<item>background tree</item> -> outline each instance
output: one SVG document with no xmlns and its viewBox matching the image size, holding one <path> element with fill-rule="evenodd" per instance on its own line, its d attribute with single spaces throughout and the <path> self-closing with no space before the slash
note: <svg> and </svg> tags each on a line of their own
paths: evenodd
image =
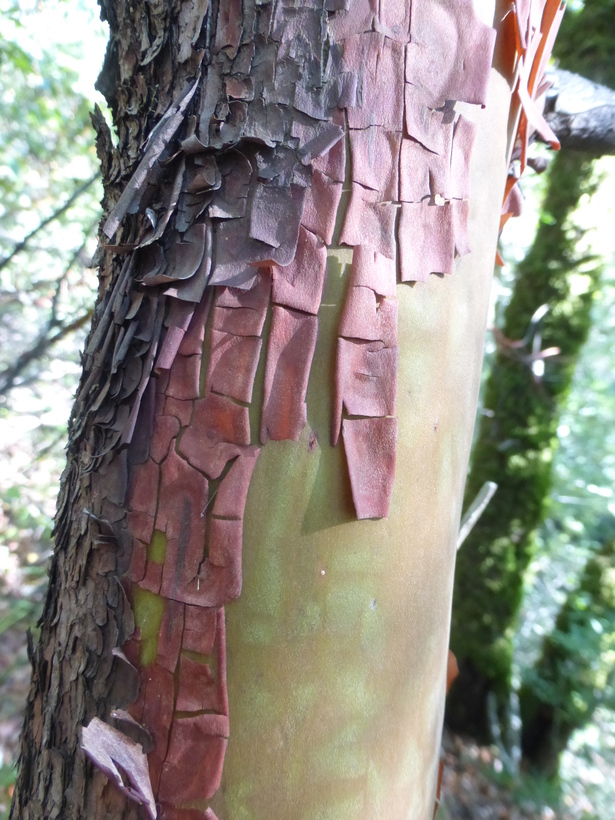
<svg viewBox="0 0 615 820">
<path fill-rule="evenodd" d="M 496 481 L 499 490 L 458 554 L 451 645 L 460 665 L 460 676 L 446 705 L 449 725 L 487 740 L 490 736 L 486 697 L 491 690 L 506 704 L 510 691 L 512 664 L 512 637 L 522 595 L 524 576 L 532 555 L 534 533 L 542 518 L 550 487 L 552 453 L 557 444 L 558 414 L 568 393 L 578 356 L 589 330 L 592 297 L 599 283 L 600 264 L 585 252 L 577 253 L 579 235 L 574 225 L 574 213 L 582 196 L 591 194 L 596 185 L 590 158 L 582 154 L 562 153 L 552 161 L 543 206 L 546 212 L 539 226 L 531 250 L 517 268 L 513 294 L 505 312 L 500 344 L 485 390 L 485 406 L 490 412 L 482 417 L 466 491 L 468 499 L 474 497 L 484 480 Z M 545 359 L 539 357 L 543 350 L 556 350 L 558 355 Z M 531 321 L 542 306 L 549 308 L 539 321 Z"/>
<path fill-rule="evenodd" d="M 483 417 L 467 487 L 467 499 L 471 499 L 485 479 L 498 481 L 500 490 L 459 554 L 451 642 L 460 662 L 460 678 L 452 692 L 447 712 L 450 725 L 485 740 L 490 736 L 487 702 L 488 692 L 494 692 L 501 706 L 509 701 L 512 666 L 512 640 L 521 601 L 525 573 L 534 550 L 535 530 L 542 520 L 551 482 L 551 462 L 560 414 L 567 395 L 578 356 L 589 330 L 593 294 L 597 289 L 601 264 L 576 250 L 580 235 L 574 225 L 574 213 L 581 198 L 591 194 L 596 185 L 589 155 L 562 153 L 551 165 L 540 224 L 532 248 L 518 268 L 513 295 L 504 315 L 500 347 L 485 391 L 485 402 L 494 417 Z M 611 3 L 590 2 L 567 19 L 556 50 L 561 65 L 572 70 L 585 69 L 591 79 L 612 83 L 610 62 L 606 55 L 604 23 L 614 11 Z M 558 348 L 558 355 L 543 361 L 533 357 L 542 349 Z M 545 305 L 549 311 L 537 322 L 534 313 Z M 599 20 L 599 32 L 590 35 Z"/>
</svg>

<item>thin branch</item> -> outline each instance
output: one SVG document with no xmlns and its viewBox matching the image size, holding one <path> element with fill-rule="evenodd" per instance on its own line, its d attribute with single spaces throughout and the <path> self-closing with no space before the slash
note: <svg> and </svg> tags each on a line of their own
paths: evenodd
<svg viewBox="0 0 615 820">
<path fill-rule="evenodd" d="M 563 149 L 583 151 L 599 155 L 615 155 L 615 91 L 586 79 L 576 74 L 560 69 L 548 73 L 548 78 L 554 84 L 546 93 L 545 118 L 559 139 Z"/>
<path fill-rule="evenodd" d="M 60 324 L 57 319 L 57 313 L 62 285 L 65 281 L 73 267 L 82 254 L 91 233 L 99 222 L 97 217 L 87 228 L 84 232 L 84 236 L 82 244 L 73 253 L 68 263 L 60 277 L 56 280 L 54 293 L 52 300 L 50 315 L 47 325 L 47 332 Z"/>
<path fill-rule="evenodd" d="M 100 173 L 98 172 L 88 180 L 80 185 L 63 205 L 43 221 L 19 242 L 15 246 L 9 255 L 0 260 L 0 271 L 19 253 L 25 249 L 29 241 L 43 229 L 52 222 L 57 219 L 68 210 L 81 195 L 100 177 Z"/>
<path fill-rule="evenodd" d="M 30 349 L 21 354 L 14 364 L 0 373 L 0 395 L 8 393 L 13 387 L 21 374 L 32 361 L 43 356 L 51 347 L 68 335 L 86 325 L 93 315 L 93 309 L 89 309 L 86 313 L 69 323 L 61 326 L 57 333 L 50 337 L 46 333 L 41 335 Z"/>
<path fill-rule="evenodd" d="M 483 485 L 472 503 L 464 515 L 462 520 L 456 545 L 458 551 L 476 524 L 486 508 L 498 487 L 496 483 L 487 480 Z"/>
</svg>

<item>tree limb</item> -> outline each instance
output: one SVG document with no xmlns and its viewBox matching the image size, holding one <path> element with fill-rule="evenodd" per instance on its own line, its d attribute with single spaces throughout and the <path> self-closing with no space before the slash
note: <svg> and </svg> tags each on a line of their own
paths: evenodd
<svg viewBox="0 0 615 820">
<path fill-rule="evenodd" d="M 46 333 L 42 334 L 31 348 L 23 352 L 17 359 L 14 364 L 0 373 L 0 395 L 8 393 L 14 386 L 20 375 L 31 362 L 45 354 L 51 347 L 71 333 L 84 326 L 91 319 L 94 309 L 90 309 L 67 325 L 61 325 L 58 331 L 51 337 Z"/>
<path fill-rule="evenodd" d="M 70 208 L 79 197 L 100 177 L 100 173 L 98 172 L 91 177 L 75 189 L 75 190 L 64 204 L 45 219 L 19 242 L 15 246 L 11 252 L 5 257 L 0 260 L 0 271 L 4 268 L 16 255 L 24 250 L 31 239 L 50 223 L 57 219 Z"/>
<path fill-rule="evenodd" d="M 494 482 L 490 481 L 486 481 L 483 485 L 463 517 L 461 523 L 456 546 L 458 551 L 483 513 L 497 489 L 498 485 Z"/>
<path fill-rule="evenodd" d="M 549 72 L 548 77 L 554 85 L 546 92 L 545 118 L 559 139 L 563 149 L 577 150 L 599 155 L 615 155 L 615 92 L 607 87 L 593 82 L 581 76 L 562 69 L 557 69 Z"/>
</svg>

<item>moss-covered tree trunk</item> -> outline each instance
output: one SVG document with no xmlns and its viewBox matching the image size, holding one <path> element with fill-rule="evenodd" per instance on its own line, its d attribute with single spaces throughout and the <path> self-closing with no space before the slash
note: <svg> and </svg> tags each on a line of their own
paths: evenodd
<svg viewBox="0 0 615 820">
<path fill-rule="evenodd" d="M 501 343 L 485 393 L 485 408 L 494 414 L 483 417 L 465 495 L 469 503 L 486 479 L 498 483 L 498 492 L 459 555 L 456 581 L 451 642 L 459 660 L 460 675 L 448 701 L 447 718 L 451 726 L 487 741 L 490 737 L 486 708 L 487 693 L 492 691 L 504 705 L 510 692 L 512 639 L 521 598 L 523 575 L 531 557 L 533 532 L 541 520 L 550 483 L 551 463 L 560 408 L 567 394 L 578 354 L 589 330 L 592 295 L 598 281 L 599 265 L 576 250 L 579 233 L 574 221 L 574 211 L 583 196 L 590 195 L 595 185 L 590 154 L 562 153 L 552 162 L 538 232 L 526 259 L 518 266 L 514 292 L 500 329 Z M 613 35 L 615 28 L 615 8 L 609 0 L 588 0 L 580 7 L 567 12 L 554 51 L 561 67 L 578 73 L 614 88 Z M 530 327 L 533 314 L 545 304 L 550 309 L 539 326 L 540 348 L 559 347 L 559 355 L 546 359 L 544 375 L 537 378 L 532 349 L 535 336 Z M 510 345 L 526 338 L 525 345 Z"/>
<path fill-rule="evenodd" d="M 552 456 L 557 445 L 558 416 L 571 383 L 578 356 L 589 330 L 592 297 L 599 281 L 600 265 L 576 248 L 581 237 L 573 215 L 583 196 L 591 195 L 596 183 L 590 155 L 562 152 L 552 161 L 544 197 L 542 216 L 532 247 L 518 267 L 512 296 L 504 315 L 497 353 L 485 391 L 484 405 L 488 412 L 482 418 L 465 495 L 471 500 L 486 479 L 497 482 L 499 490 L 460 551 L 457 563 L 451 641 L 461 672 L 447 703 L 447 719 L 452 727 L 484 739 L 489 739 L 486 700 L 490 691 L 506 704 L 510 686 L 513 634 L 522 593 L 524 576 L 532 554 L 534 532 L 541 520 L 550 485 Z M 535 327 L 530 325 L 533 315 L 544 305 L 548 311 Z M 550 347 L 560 352 L 543 360 L 535 356 Z M 537 334 L 541 338 L 537 349 L 533 342 Z"/>
<path fill-rule="evenodd" d="M 498 69 L 491 68 L 495 37 L 490 3 L 481 4 L 482 21 L 467 0 L 410 3 L 264 2 L 119 3 L 107 0 L 103 6 L 113 33 L 101 84 L 112 106 L 120 144 L 115 148 L 100 116 L 96 118 L 106 191 L 99 297 L 73 416 L 56 526 L 56 548 L 25 722 L 12 818 L 124 818 L 155 816 L 177 820 L 427 818 L 433 811 L 446 672 L 449 614 L 457 528 L 475 411 L 490 279 L 511 135 L 507 133 L 515 40 L 507 4 L 497 5 Z"/>
</svg>

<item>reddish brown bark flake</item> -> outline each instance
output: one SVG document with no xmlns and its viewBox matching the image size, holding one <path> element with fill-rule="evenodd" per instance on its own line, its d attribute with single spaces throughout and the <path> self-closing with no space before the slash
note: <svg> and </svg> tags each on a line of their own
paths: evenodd
<svg viewBox="0 0 615 820">
<path fill-rule="evenodd" d="M 150 543 L 153 532 L 155 517 L 136 510 L 128 513 L 127 518 L 128 528 L 134 537 L 145 543 Z"/>
<path fill-rule="evenodd" d="M 216 306 L 226 308 L 248 308 L 261 313 L 266 312 L 268 306 L 271 286 L 271 279 L 267 272 L 255 271 L 255 278 L 253 286 L 249 289 L 242 289 L 227 287 L 217 289 Z"/>
<path fill-rule="evenodd" d="M 339 329 L 339 335 L 351 339 L 360 339 L 370 341 L 382 341 L 385 347 L 395 347 L 397 342 L 397 301 L 389 298 L 378 301 L 377 295 L 371 288 L 363 287 L 350 287 L 344 306 Z"/>
<path fill-rule="evenodd" d="M 411 19 L 412 42 L 406 46 L 406 81 L 422 86 L 430 95 L 430 107 L 435 109 L 444 105 L 447 100 L 456 100 L 485 106 L 486 93 L 495 42 L 496 32 L 477 18 L 472 0 L 448 0 L 444 3 L 431 0 L 413 0 Z"/>
<path fill-rule="evenodd" d="M 167 546 L 162 581 L 162 593 L 165 597 L 184 600 L 181 596 L 182 589 L 197 575 L 199 566 L 203 558 L 205 538 L 205 523 L 200 513 L 206 508 L 208 501 L 208 483 L 204 476 L 172 451 L 162 466 L 162 490 L 156 523 L 156 528 L 167 535 Z"/>
<path fill-rule="evenodd" d="M 429 94 L 423 89 L 409 83 L 405 85 L 405 124 L 409 135 L 430 151 L 449 158 L 453 132 L 453 115 L 452 111 L 434 110 L 429 106 Z"/>
<path fill-rule="evenodd" d="M 183 648 L 204 655 L 209 655 L 213 652 L 214 644 L 216 637 L 218 609 L 186 605 L 185 610 L 185 622 L 183 638 Z"/>
<path fill-rule="evenodd" d="M 229 0 L 219 8 L 218 13 L 216 32 L 215 45 L 216 50 L 226 49 L 230 57 L 234 57 L 240 41 L 242 31 L 241 8 L 241 0 Z"/>
<path fill-rule="evenodd" d="M 396 271 L 394 261 L 380 254 L 367 244 L 363 244 L 354 247 L 352 269 L 352 285 L 371 288 L 378 296 L 396 296 Z"/>
<path fill-rule="evenodd" d="M 156 369 L 157 371 L 170 369 L 183 340 L 185 333 L 184 329 L 177 327 L 169 327 L 166 334 L 164 341 L 156 361 Z"/>
<path fill-rule="evenodd" d="M 212 711 L 219 712 L 222 707 L 216 680 L 211 671 L 209 664 L 200 663 L 186 656 L 182 656 L 179 665 L 179 679 L 176 710 L 183 712 Z"/>
<path fill-rule="evenodd" d="M 195 309 L 190 323 L 183 338 L 178 352 L 183 356 L 198 355 L 202 353 L 204 339 L 205 327 L 209 312 L 211 303 L 211 291 L 208 291 L 205 296 L 200 302 Z"/>
<path fill-rule="evenodd" d="M 150 459 L 143 464 L 133 467 L 127 501 L 129 510 L 144 513 L 152 518 L 156 515 L 157 503 L 157 493 L 159 478 L 159 466 L 154 460 Z"/>
<path fill-rule="evenodd" d="M 272 299 L 274 303 L 313 314 L 317 313 L 319 308 L 326 275 L 327 258 L 326 247 L 322 240 L 312 232 L 301 226 L 299 237 L 297 252 L 295 259 L 290 265 L 283 267 L 273 266 L 273 280 Z"/>
<path fill-rule="evenodd" d="M 212 324 L 212 330 L 221 331 L 236 336 L 257 337 L 261 334 L 266 315 L 266 311 L 255 310 L 251 308 L 231 308 L 216 306 L 213 311 Z"/>
<path fill-rule="evenodd" d="M 165 758 L 168 745 L 169 732 L 172 722 L 174 707 L 174 685 L 173 674 L 155 663 L 141 670 L 142 685 L 146 687 L 142 715 L 140 721 L 150 733 L 154 742 L 154 749 L 148 757 L 153 790 L 157 793 L 161 765 Z"/>
<path fill-rule="evenodd" d="M 345 215 L 340 239 L 342 243 L 354 246 L 369 245 L 381 254 L 389 259 L 395 259 L 395 222 L 397 209 L 393 204 L 383 203 L 379 192 L 364 187 L 354 182 L 349 205 Z"/>
<path fill-rule="evenodd" d="M 190 423 L 193 410 L 193 405 L 192 401 L 180 400 L 172 397 L 168 397 L 165 402 L 164 407 L 164 413 L 167 415 L 176 417 L 182 427 L 187 427 Z"/>
<path fill-rule="evenodd" d="M 418 202 L 425 198 L 438 195 L 444 198 L 448 196 L 450 188 L 450 156 L 433 153 L 414 140 L 404 139 L 401 145 L 400 168 L 400 200 L 404 202 Z"/>
<path fill-rule="evenodd" d="M 190 604 L 202 607 L 219 607 L 237 598 L 241 591 L 242 582 L 241 573 L 241 565 L 238 563 L 225 567 L 215 565 L 206 558 L 201 565 L 200 572 L 190 580 L 186 580 L 185 586 L 176 585 L 177 592 L 172 589 L 167 594 L 173 594 L 178 599 Z M 174 552 L 172 557 L 176 558 L 177 552 Z M 165 587 L 161 590 L 165 595 Z"/>
<path fill-rule="evenodd" d="M 454 242 L 453 207 L 448 203 L 440 206 L 424 201 L 416 204 L 404 203 L 401 208 L 399 228 L 399 236 L 401 271 L 402 282 L 416 281 L 426 282 L 431 273 L 440 273 L 451 274 L 453 270 Z"/>
<path fill-rule="evenodd" d="M 373 125 L 381 126 L 387 130 L 401 132 L 403 128 L 403 111 L 399 103 L 403 93 L 404 75 L 404 43 L 394 41 L 378 32 L 368 32 L 346 39 L 344 46 L 344 63 L 354 71 L 360 70 L 362 82 L 361 106 L 348 106 L 348 123 L 350 128 L 366 128 Z"/>
<path fill-rule="evenodd" d="M 146 544 L 133 537 L 131 548 L 131 555 L 129 565 L 125 572 L 124 577 L 133 582 L 138 582 L 144 577 L 146 570 Z"/>
<path fill-rule="evenodd" d="M 190 426 L 185 432 L 179 444 L 179 453 L 193 465 L 212 478 L 218 478 L 229 459 L 242 452 L 250 443 L 250 429 L 248 409 L 225 397 L 210 393 L 206 398 L 198 400 L 194 403 L 194 417 Z"/>
<path fill-rule="evenodd" d="M 162 565 L 148 560 L 146 572 L 143 578 L 139 582 L 140 589 L 145 589 L 157 595 L 160 591 L 162 576 Z"/>
<path fill-rule="evenodd" d="M 180 400 L 192 400 L 199 397 L 199 381 L 201 365 L 201 355 L 187 356 L 178 355 L 175 359 L 171 368 L 169 384 L 166 391 L 167 396 Z"/>
<path fill-rule="evenodd" d="M 397 420 L 393 418 L 367 418 L 365 419 L 344 419 L 342 427 L 342 433 L 350 477 L 353 499 L 358 519 L 387 517 L 388 513 L 394 478 L 397 435 Z"/>
<path fill-rule="evenodd" d="M 401 133 L 397 132 L 388 132 L 381 128 L 373 126 L 362 130 L 351 129 L 349 133 L 350 139 L 350 149 L 353 172 L 353 180 L 365 187 L 374 190 L 380 191 L 383 201 L 394 201 L 398 199 L 398 173 Z"/>
<path fill-rule="evenodd" d="M 158 635 L 157 655 L 156 662 L 162 667 L 173 674 L 177 666 L 184 628 L 184 617 L 185 604 L 167 598 L 164 603 L 164 611 Z"/>
<path fill-rule="evenodd" d="M 154 421 L 154 428 L 150 446 L 150 453 L 151 459 L 159 464 L 167 455 L 172 442 L 178 434 L 180 427 L 179 421 L 176 416 L 166 415 L 158 415 Z"/>
<path fill-rule="evenodd" d="M 208 561 L 215 566 L 225 568 L 234 569 L 239 580 L 241 575 L 242 520 L 212 518 L 210 525 Z"/>
<path fill-rule="evenodd" d="M 259 359 L 262 343 L 262 339 L 248 336 L 237 336 L 212 329 L 211 338 L 210 355 L 205 385 L 205 389 L 228 396 L 234 399 L 247 403 L 251 402 L 254 379 Z"/>
<path fill-rule="evenodd" d="M 301 222 L 302 226 L 316 235 L 327 245 L 331 243 L 334 229 L 337 211 L 342 191 L 342 183 L 333 181 L 328 177 L 318 171 L 314 171 L 311 185 L 307 192 Z"/>
<path fill-rule="evenodd" d="M 214 502 L 213 515 L 223 518 L 235 519 L 242 519 L 251 478 L 260 450 L 259 448 L 252 447 L 236 459 L 218 486 Z"/>
<path fill-rule="evenodd" d="M 333 437 L 333 444 L 337 442 L 342 416 L 343 406 L 348 414 L 371 417 L 394 415 L 397 383 L 398 347 L 390 348 L 383 347 L 381 342 L 360 342 L 339 338 L 338 347 L 334 404 L 335 410 Z"/>
<path fill-rule="evenodd" d="M 264 444 L 268 439 L 279 440 L 291 439 L 297 441 L 307 420 L 307 411 L 305 403 L 309 374 L 317 336 L 318 321 L 316 317 L 275 305 L 272 310 L 272 324 L 268 344 L 261 429 L 261 440 Z"/>
<path fill-rule="evenodd" d="M 192 801 L 210 799 L 219 788 L 228 736 L 228 718 L 220 715 L 204 714 L 193 717 L 185 717 L 176 719 L 173 724 L 168 755 L 163 767 L 158 797 L 162 801 L 181 806 Z M 194 749 L 200 749 L 199 757 L 195 760 Z"/>
<path fill-rule="evenodd" d="M 371 0 L 355 0 L 351 8 L 346 2 L 336 3 L 336 7 L 341 8 L 330 21 L 332 32 L 336 40 L 341 40 L 359 32 L 367 32 L 373 30 L 376 14 L 374 7 L 376 4 Z M 358 64 L 355 61 L 353 68 Z"/>
<path fill-rule="evenodd" d="M 315 159 L 312 164 L 313 168 L 336 182 L 343 182 L 345 178 L 346 160 L 346 156 L 345 139 L 340 139 L 325 153 Z M 341 128 L 344 124 L 344 116 L 341 110 L 335 110 L 332 117 L 334 123 Z"/>
<path fill-rule="evenodd" d="M 81 747 L 94 763 L 99 766 L 118 787 L 139 804 L 145 805 L 150 817 L 156 818 L 156 806 L 149 775 L 147 760 L 140 745 L 133 741 L 117 730 L 95 717 L 88 725 L 81 730 Z M 125 783 L 123 775 L 127 777 L 129 782 Z"/>
<path fill-rule="evenodd" d="M 298 139 L 301 145 L 300 154 L 302 163 L 307 164 L 310 160 L 318 158 L 329 158 L 335 146 L 339 145 L 344 140 L 343 117 L 340 123 L 339 118 L 333 117 L 334 122 L 323 122 L 315 121 L 309 125 L 294 120 L 291 127 L 291 133 L 293 137 Z M 341 178 L 334 174 L 332 170 L 328 172 L 321 167 L 317 169 L 336 181 L 343 181 L 343 167 L 341 171 Z"/>
</svg>

